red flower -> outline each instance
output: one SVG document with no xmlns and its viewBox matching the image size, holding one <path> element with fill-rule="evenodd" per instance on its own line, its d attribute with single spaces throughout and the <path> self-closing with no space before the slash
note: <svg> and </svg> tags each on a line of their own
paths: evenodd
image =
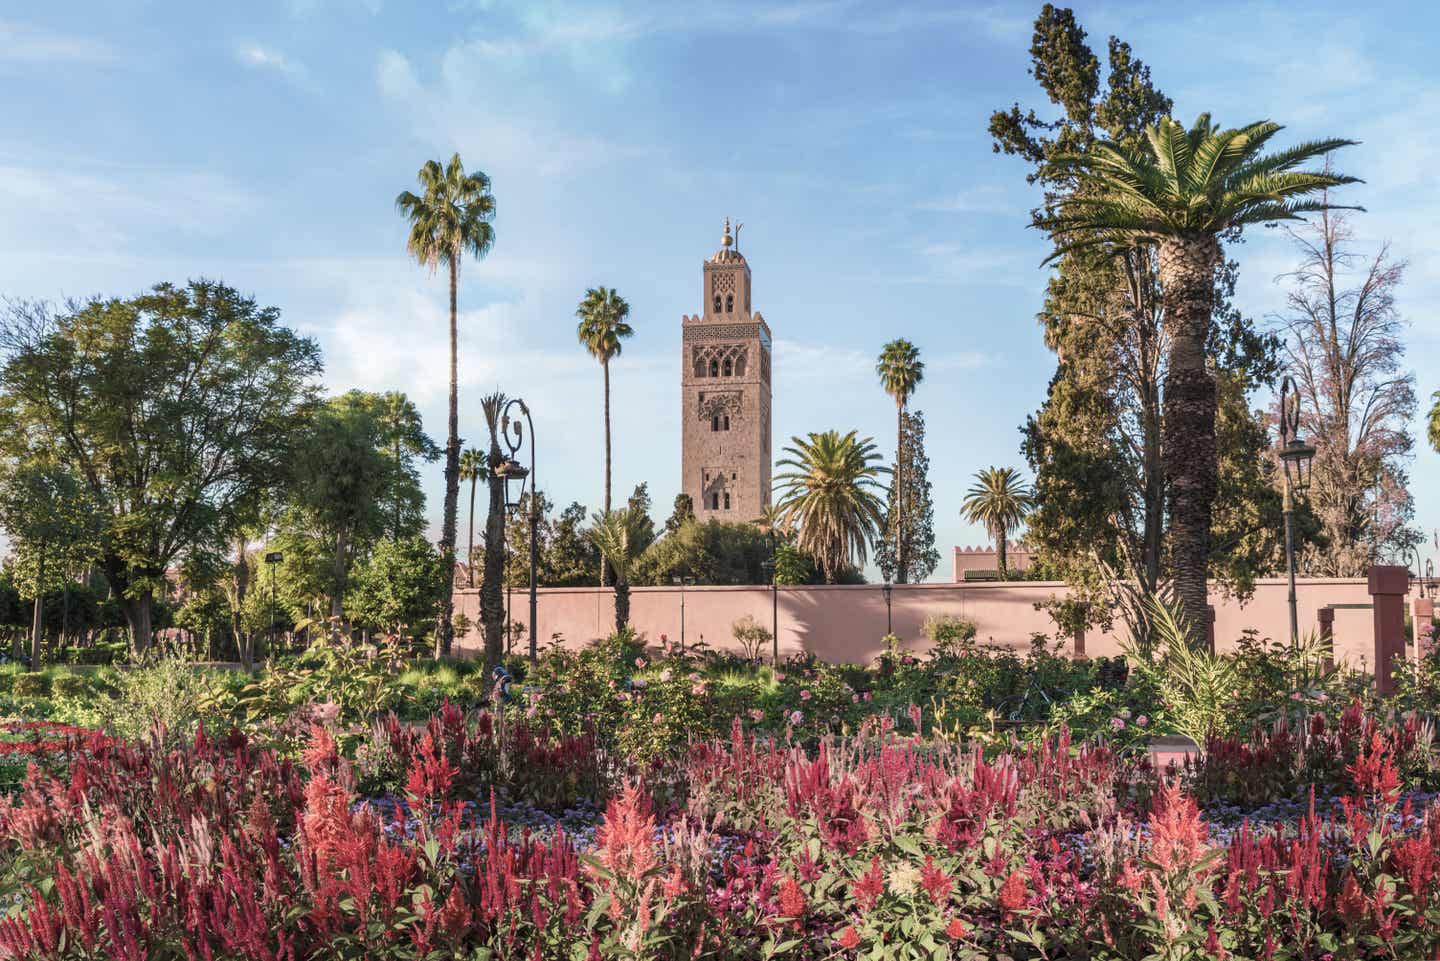
<svg viewBox="0 0 1440 961">
<path fill-rule="evenodd" d="M 945 930 L 946 935 L 952 939 L 958 940 L 966 936 L 969 932 L 965 925 L 957 918 L 952 918 L 948 924 Z"/>
<path fill-rule="evenodd" d="M 924 864 L 921 869 L 921 885 L 935 904 L 944 906 L 954 885 L 954 880 L 941 869 L 935 865 L 931 856 L 927 855 Z"/>
<path fill-rule="evenodd" d="M 1151 832 L 1150 859 L 1164 871 L 1193 866 L 1201 859 L 1207 849 L 1208 833 L 1194 800 L 1182 793 L 1176 783 L 1164 782 L 1156 795 L 1149 821 Z"/>
<path fill-rule="evenodd" d="M 873 858 L 869 870 L 858 879 L 852 888 L 852 892 L 862 913 L 868 912 L 884 892 L 885 881 L 880 862 L 878 858 Z"/>
<path fill-rule="evenodd" d="M 847 926 L 836 939 L 838 944 L 843 948 L 849 950 L 856 948 L 861 943 L 861 938 L 855 930 L 853 926 Z"/>
<path fill-rule="evenodd" d="M 1028 899 L 1028 891 L 1025 879 L 1019 871 L 1011 873 L 1003 884 L 1000 891 L 998 901 L 1000 908 L 1007 914 L 1020 911 L 1025 907 Z"/>
<path fill-rule="evenodd" d="M 783 916 L 790 918 L 799 918 L 803 916 L 807 907 L 807 901 L 804 893 L 794 879 L 787 875 L 782 877 L 779 883 L 779 901 L 780 911 Z"/>
</svg>

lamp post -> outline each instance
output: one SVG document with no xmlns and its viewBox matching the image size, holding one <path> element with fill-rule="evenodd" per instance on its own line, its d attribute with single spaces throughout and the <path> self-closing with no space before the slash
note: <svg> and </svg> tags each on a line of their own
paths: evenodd
<svg viewBox="0 0 1440 961">
<path fill-rule="evenodd" d="M 271 641 L 272 647 L 275 643 L 276 637 L 276 569 L 283 560 L 283 552 L 277 551 L 270 551 L 264 557 L 265 562 L 269 568 L 271 584 L 270 615 L 271 623 L 270 627 Z"/>
<path fill-rule="evenodd" d="M 893 588 L 892 583 L 888 577 L 884 581 L 882 588 L 885 600 L 887 613 L 887 636 L 893 635 L 892 610 L 892 594 Z"/>
<path fill-rule="evenodd" d="M 1298 617 L 1295 578 L 1295 563 L 1293 541 L 1293 496 L 1306 490 L 1309 485 L 1312 461 L 1317 450 L 1300 438 L 1301 397 L 1292 376 L 1286 375 L 1282 381 L 1280 400 L 1280 446 L 1278 453 L 1283 469 L 1283 496 L 1282 505 L 1289 590 L 1288 597 L 1292 645 L 1298 642 Z"/>
<path fill-rule="evenodd" d="M 778 584 L 777 543 L 776 534 L 773 528 L 768 533 L 770 553 L 768 558 L 761 562 L 762 571 L 768 575 L 770 582 L 772 601 L 772 668 L 778 667 Z"/>
<path fill-rule="evenodd" d="M 510 453 L 500 467 L 508 467 L 504 476 L 507 505 L 513 510 L 519 508 L 528 476 L 530 488 L 528 519 L 529 656 L 532 662 L 537 659 L 537 550 L 538 502 L 535 472 L 535 445 L 533 423 L 528 406 L 521 398 L 512 398 L 502 410 L 501 434 Z M 515 456 L 525 444 L 528 429 L 530 467 L 528 471 L 515 460 Z M 524 420 L 523 428 L 518 415 L 512 419 L 510 412 L 512 407 L 517 407 Z M 507 635 L 510 628 L 507 622 Z"/>
<path fill-rule="evenodd" d="M 694 583 L 694 579 L 683 576 L 673 576 L 671 579 L 673 584 L 678 585 L 680 589 L 680 651 L 683 656 L 686 649 L 685 634 L 685 587 Z"/>
</svg>

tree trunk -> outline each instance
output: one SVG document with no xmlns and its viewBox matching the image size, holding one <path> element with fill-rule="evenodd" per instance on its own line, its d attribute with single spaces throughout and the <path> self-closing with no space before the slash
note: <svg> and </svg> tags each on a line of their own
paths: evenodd
<svg viewBox="0 0 1440 961">
<path fill-rule="evenodd" d="M 1008 579 L 1007 538 L 1005 529 L 997 527 L 994 533 L 997 546 L 997 566 L 999 579 L 1003 581 Z"/>
<path fill-rule="evenodd" d="M 343 600 L 348 578 L 348 529 L 343 525 L 336 531 L 335 554 L 332 564 L 332 580 L 330 614 L 332 621 L 330 633 L 332 642 L 338 643 L 344 616 Z"/>
<path fill-rule="evenodd" d="M 908 536 L 904 506 L 905 489 L 904 484 L 905 471 L 904 448 L 904 401 L 897 401 L 897 425 L 896 496 L 895 500 L 897 517 L 896 534 L 896 569 L 895 582 L 903 584 L 908 582 L 906 551 Z"/>
<path fill-rule="evenodd" d="M 444 580 L 440 610 L 437 618 L 436 641 L 437 655 L 450 653 L 453 642 L 453 599 L 456 531 L 458 508 L 459 464 L 457 333 L 458 250 L 450 257 L 449 380 L 448 426 L 445 471 L 445 496 L 441 543 L 442 569 Z"/>
<path fill-rule="evenodd" d="M 489 473 L 488 484 L 489 496 L 485 540 L 485 550 L 480 605 L 484 644 L 484 661 L 487 674 L 500 662 L 504 647 L 504 624 L 505 616 L 503 590 L 505 550 L 505 531 L 504 480 L 494 475 L 493 468 Z M 488 462 L 492 468 L 500 463 L 503 456 L 492 433 Z"/>
<path fill-rule="evenodd" d="M 617 633 L 623 633 L 628 626 L 630 610 L 630 595 L 628 582 L 623 578 L 616 576 L 614 591 L 615 621 Z"/>
<path fill-rule="evenodd" d="M 1218 241 L 1211 235 L 1168 237 L 1159 246 L 1158 271 L 1163 290 L 1164 316 L 1170 339 L 1170 352 L 1163 397 L 1163 454 L 1170 520 L 1170 547 L 1176 598 L 1188 624 L 1190 643 L 1198 649 L 1207 643 L 1207 585 L 1212 509 L 1217 487 L 1217 452 L 1215 431 L 1217 404 L 1216 382 L 1207 365 L 1204 347 L 1212 321 L 1214 297 L 1214 272 L 1221 256 Z"/>
<path fill-rule="evenodd" d="M 152 636 L 152 595 L 147 592 L 136 598 L 129 598 L 119 595 L 119 604 L 132 634 L 132 646 L 137 656 L 145 654 L 150 648 Z"/>
<path fill-rule="evenodd" d="M 235 588 L 235 600 L 232 610 L 232 630 L 243 668 L 248 672 L 253 667 L 253 646 L 243 628 L 243 612 L 248 590 L 250 572 L 246 557 L 248 544 L 244 537 L 237 539 L 236 550 L 236 561 L 233 568 L 233 573 Z"/>
<path fill-rule="evenodd" d="M 610 511 L 612 502 L 611 471 L 612 451 L 610 405 L 610 384 L 608 366 L 608 358 L 602 358 L 604 438 L 605 442 L 605 452 L 603 510 L 607 515 Z M 608 580 L 607 575 L 612 573 L 606 559 L 602 554 L 600 561 L 600 586 L 605 586 Z"/>
<path fill-rule="evenodd" d="M 473 568 L 474 564 L 474 522 L 476 489 L 478 480 L 478 474 L 471 478 L 471 488 L 469 502 L 469 523 L 466 568 L 467 574 L 467 581 L 469 588 L 473 589 L 475 585 Z"/>
<path fill-rule="evenodd" d="M 41 543 L 38 559 L 38 566 L 36 588 L 34 605 L 29 670 L 39 672 L 41 664 L 41 636 L 43 628 L 43 608 L 45 557 L 45 545 Z"/>
</svg>

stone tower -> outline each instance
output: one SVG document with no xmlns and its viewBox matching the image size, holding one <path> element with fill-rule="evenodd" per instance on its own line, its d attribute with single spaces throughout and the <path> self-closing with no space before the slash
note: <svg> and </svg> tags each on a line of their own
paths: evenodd
<svg viewBox="0 0 1440 961">
<path fill-rule="evenodd" d="M 703 266 L 703 313 L 682 318 L 682 490 L 692 498 L 697 518 L 744 522 L 755 520 L 771 497 L 771 333 L 760 313 L 751 311 L 751 273 L 726 220 L 721 248 Z"/>
</svg>

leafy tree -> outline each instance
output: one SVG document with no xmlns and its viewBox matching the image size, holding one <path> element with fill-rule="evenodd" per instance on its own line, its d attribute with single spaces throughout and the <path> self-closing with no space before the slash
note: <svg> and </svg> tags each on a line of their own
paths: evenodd
<svg viewBox="0 0 1440 961">
<path fill-rule="evenodd" d="M 30 457 L 0 474 L 0 512 L 16 558 L 15 573 L 21 596 L 33 600 L 30 670 L 40 670 L 46 594 L 68 582 L 70 563 L 87 559 L 93 553 L 99 533 L 95 506 L 80 480 L 54 461 Z"/>
<path fill-rule="evenodd" d="M 893 568 L 896 582 L 907 583 L 911 572 L 909 539 L 911 531 L 908 521 L 910 488 L 907 483 L 906 470 L 910 463 L 905 449 L 906 431 L 906 408 L 910 397 L 923 378 L 924 365 L 915 346 L 906 339 L 898 339 L 885 344 L 877 362 L 876 371 L 886 392 L 896 402 L 897 420 L 897 441 L 896 464 L 891 487 L 891 508 L 887 512 L 887 528 L 893 538 L 895 561 Z"/>
<path fill-rule="evenodd" d="M 665 523 L 665 532 L 667 536 L 673 534 L 684 526 L 688 521 L 693 521 L 696 517 L 692 498 L 688 494 L 682 493 L 676 496 L 673 505 L 672 513 Z"/>
<path fill-rule="evenodd" d="M 1213 504 L 1217 485 L 1216 415 L 1218 391 L 1205 354 L 1214 312 L 1214 279 L 1221 260 L 1220 235 L 1247 225 L 1299 218 L 1302 213 L 1323 209 L 1328 202 L 1307 197 L 1355 180 L 1329 171 L 1295 171 L 1297 166 L 1351 142 L 1335 139 L 1303 144 L 1273 155 L 1261 153 L 1281 126 L 1267 121 L 1224 130 L 1203 113 L 1188 130 L 1167 116 L 1148 128 L 1141 143 L 1097 142 L 1086 151 L 1056 159 L 1071 169 L 1083 187 L 1060 200 L 1059 211 L 1040 222 L 1057 241 L 1055 256 L 1078 249 L 1154 246 L 1168 342 L 1164 395 L 1163 436 L 1174 588 L 1198 644 L 1203 643 Z"/>
<path fill-rule="evenodd" d="M 871 438 L 858 439 L 854 430 L 842 435 L 832 430 L 819 433 L 811 432 L 807 438 L 794 437 L 778 465 L 790 469 L 775 478 L 782 493 L 780 507 L 786 522 L 798 529 L 797 545 L 813 557 L 824 572 L 827 583 L 834 583 L 843 568 L 857 561 L 863 566 L 869 546 L 875 541 L 881 528 L 883 507 L 875 491 L 882 486 L 878 478 L 888 470 L 876 464 L 881 458 Z"/>
<path fill-rule="evenodd" d="M 794 536 L 794 531 L 786 519 L 783 511 L 777 504 L 767 503 L 762 507 L 760 516 L 750 522 L 762 533 L 768 536 L 773 535 L 779 540 L 789 542 Z"/>
<path fill-rule="evenodd" d="M 5 363 L 0 375 L 0 409 L 6 419 L 9 453 L 19 444 L 43 444 L 82 484 L 100 522 L 99 563 L 126 617 L 136 650 L 144 652 L 150 645 L 154 599 L 168 568 L 183 556 L 221 552 L 243 511 L 283 472 L 293 443 L 313 401 L 320 364 L 317 346 L 280 325 L 278 313 L 220 283 L 198 280 L 181 287 L 165 284 L 131 299 L 94 299 L 56 312 L 43 305 L 13 305 L 0 328 Z"/>
<path fill-rule="evenodd" d="M 1430 412 L 1428 434 L 1431 445 L 1436 451 L 1440 453 L 1440 391 L 1436 391 L 1432 398 L 1434 403 Z"/>
<path fill-rule="evenodd" d="M 590 537 L 586 526 L 587 512 L 584 506 L 577 502 L 568 506 L 554 522 L 549 537 L 549 548 L 545 554 L 546 586 L 592 586 L 599 583 L 597 575 L 601 555 Z"/>
<path fill-rule="evenodd" d="M 976 482 L 970 489 L 962 504 L 961 515 L 965 520 L 984 526 L 996 545 L 999 573 L 1001 580 L 1008 578 L 1007 557 L 1007 541 L 1011 533 L 1020 527 L 1033 506 L 1033 492 L 1014 469 L 989 467 L 975 473 Z"/>
<path fill-rule="evenodd" d="M 475 448 L 468 448 L 462 455 L 460 463 L 460 479 L 470 483 L 468 537 L 466 558 L 467 582 L 470 588 L 474 588 L 475 549 L 474 544 L 474 529 L 475 497 L 478 480 L 486 474 L 485 454 Z"/>
<path fill-rule="evenodd" d="M 894 539 L 883 541 L 876 548 L 876 561 L 883 575 L 899 583 L 920 582 L 929 577 L 939 562 L 940 556 L 935 547 L 931 485 L 928 479 L 929 460 L 925 448 L 925 424 L 923 412 L 917 411 L 913 413 L 906 411 L 903 416 L 903 441 L 896 449 L 903 451 L 903 465 L 897 465 L 895 478 L 904 477 L 903 483 L 892 483 L 886 515 L 886 528 L 893 531 L 898 523 L 898 492 L 903 489 L 905 506 L 906 571 L 900 570 Z"/>
<path fill-rule="evenodd" d="M 405 191 L 396 198 L 396 207 L 409 223 L 407 251 L 432 273 L 443 264 L 449 273 L 449 399 L 444 473 L 446 486 L 440 550 L 446 574 L 444 600 L 437 621 L 437 646 L 448 654 L 453 638 L 453 577 L 457 520 L 461 440 L 458 433 L 457 302 L 459 268 L 466 252 L 479 259 L 487 255 L 495 243 L 495 203 L 489 178 L 481 171 L 466 172 L 458 152 L 443 166 L 436 160 L 427 161 L 416 175 L 422 194 Z"/>
<path fill-rule="evenodd" d="M 1417 408 L 1414 374 L 1403 369 L 1405 323 L 1394 302 L 1407 265 L 1392 258 L 1386 245 L 1364 259 L 1353 249 L 1351 228 L 1343 215 L 1323 210 L 1317 220 L 1286 230 L 1300 252 L 1301 263 L 1288 277 L 1290 284 L 1283 326 L 1288 365 L 1300 391 L 1301 430 L 1316 448 L 1308 500 L 1322 526 L 1322 542 L 1307 549 L 1309 565 L 1319 575 L 1357 577 L 1386 556 L 1398 556 L 1420 537 L 1410 525 L 1415 508 L 1407 484 L 1407 464 L 1414 442 L 1408 428 Z"/>
<path fill-rule="evenodd" d="M 788 543 L 777 545 L 776 552 L 775 583 L 779 585 L 800 585 L 812 582 L 816 573 L 811 558 L 798 547 Z"/>
<path fill-rule="evenodd" d="M 763 565 L 770 552 L 769 535 L 751 524 L 723 522 L 713 518 L 703 523 L 692 518 L 675 531 L 654 543 L 637 562 L 632 572 L 631 583 L 637 585 L 669 585 L 677 577 L 689 578 L 700 584 L 721 585 L 748 585 L 769 583 Z"/>
<path fill-rule="evenodd" d="M 613 289 L 602 286 L 589 289 L 577 308 L 576 314 L 579 319 L 577 334 L 580 343 L 601 364 L 603 377 L 603 407 L 605 442 L 605 474 L 603 512 L 611 511 L 611 466 L 612 456 L 611 435 L 609 362 L 621 354 L 623 340 L 633 335 L 633 328 L 628 324 L 629 304 Z"/>
<path fill-rule="evenodd" d="M 364 562 L 357 567 L 350 603 L 352 615 L 359 622 L 394 634 L 418 634 L 431 622 L 444 592 L 444 569 L 439 553 L 423 537 L 411 536 L 398 540 L 386 539 L 379 542 Z"/>
<path fill-rule="evenodd" d="M 536 570 L 537 586 L 549 585 L 547 566 L 553 527 L 547 515 L 554 509 L 543 491 L 535 494 L 527 490 L 521 497 L 517 508 L 509 514 L 505 527 L 505 586 L 528 588 L 529 578 L 530 509 L 532 496 L 538 498 L 535 502 L 536 518 Z"/>
<path fill-rule="evenodd" d="M 392 539 L 399 539 L 421 533 L 425 528 L 424 498 L 416 465 L 417 460 L 432 462 L 440 458 L 440 449 L 424 431 L 419 411 L 403 392 L 389 391 L 382 394 L 365 394 L 360 396 L 376 407 L 376 419 L 380 429 L 380 446 L 389 454 L 391 461 L 390 489 L 385 497 L 391 504 L 391 518 L 387 534 Z"/>
<path fill-rule="evenodd" d="M 654 526 L 647 513 L 637 507 L 633 502 L 625 508 L 594 515 L 589 536 L 614 572 L 614 603 L 616 632 L 623 632 L 629 625 L 629 585 L 640 558 L 654 540 Z"/>
</svg>

